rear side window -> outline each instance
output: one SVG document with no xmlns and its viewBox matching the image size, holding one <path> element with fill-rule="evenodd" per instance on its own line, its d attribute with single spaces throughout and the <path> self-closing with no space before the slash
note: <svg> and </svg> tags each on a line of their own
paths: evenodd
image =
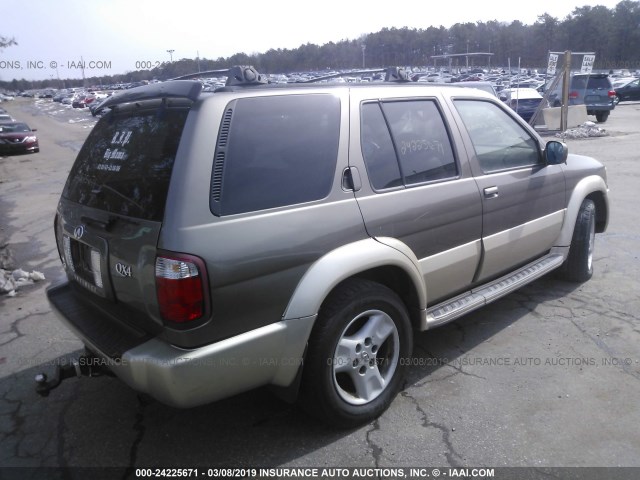
<svg viewBox="0 0 640 480">
<path fill-rule="evenodd" d="M 441 114 L 434 101 L 418 101 L 388 102 L 382 103 L 382 108 L 390 128 L 400 163 L 400 167 L 406 184 L 413 184 L 453 177 L 457 175 L 457 168 L 450 140 Z"/>
<path fill-rule="evenodd" d="M 211 211 L 217 215 L 230 215 L 320 200 L 328 195 L 333 183 L 337 159 L 340 119 L 340 100 L 333 95 L 313 94 L 246 98 L 231 103 L 225 113 L 219 134 L 212 177 Z"/>
<path fill-rule="evenodd" d="M 430 100 L 400 101 L 377 103 L 367 103 L 362 105 L 361 124 L 361 146 L 371 185 L 377 190 L 404 185 L 406 186 L 455 177 L 458 171 L 450 139 L 442 116 L 435 102 Z"/>
<path fill-rule="evenodd" d="M 156 108 L 109 113 L 98 122 L 85 142 L 71 170 L 63 192 L 65 198 L 83 205 L 113 213 L 154 221 L 162 221 L 170 178 L 177 149 L 188 112 L 186 108 L 166 108 L 160 109 Z"/>
</svg>

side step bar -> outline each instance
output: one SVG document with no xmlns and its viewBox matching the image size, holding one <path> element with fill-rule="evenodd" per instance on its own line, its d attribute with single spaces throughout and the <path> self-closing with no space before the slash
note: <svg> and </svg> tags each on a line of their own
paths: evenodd
<svg viewBox="0 0 640 480">
<path fill-rule="evenodd" d="M 422 324 L 422 331 L 445 324 L 504 296 L 541 277 L 553 270 L 561 266 L 565 259 L 563 253 L 551 253 L 503 277 L 481 286 L 427 309 L 426 324 Z"/>
</svg>

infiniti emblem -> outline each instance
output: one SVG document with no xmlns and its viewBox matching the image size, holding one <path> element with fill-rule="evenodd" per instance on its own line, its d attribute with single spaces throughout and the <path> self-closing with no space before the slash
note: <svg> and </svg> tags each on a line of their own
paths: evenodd
<svg viewBox="0 0 640 480">
<path fill-rule="evenodd" d="M 76 239 L 80 239 L 84 234 L 85 230 L 83 225 L 79 225 L 81 226 L 77 226 L 74 230 L 74 236 Z"/>
</svg>

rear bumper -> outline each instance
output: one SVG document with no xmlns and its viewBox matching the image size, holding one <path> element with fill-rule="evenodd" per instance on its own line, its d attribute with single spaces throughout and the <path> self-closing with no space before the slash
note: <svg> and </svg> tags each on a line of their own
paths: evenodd
<svg viewBox="0 0 640 480">
<path fill-rule="evenodd" d="M 98 312 L 90 312 L 84 304 L 76 299 L 69 285 L 65 283 L 48 289 L 47 294 L 56 316 L 83 341 L 115 375 L 135 390 L 148 394 L 166 404 L 177 407 L 193 407 L 224 398 L 265 385 L 288 386 L 293 382 L 301 366 L 305 347 L 316 316 L 277 322 L 200 348 L 186 350 L 171 345 L 155 337 L 138 336 Z M 96 331 L 89 331 L 82 323 L 88 314 L 92 324 L 108 323 Z M 109 336 L 109 341 L 96 337 L 101 334 Z"/>
</svg>

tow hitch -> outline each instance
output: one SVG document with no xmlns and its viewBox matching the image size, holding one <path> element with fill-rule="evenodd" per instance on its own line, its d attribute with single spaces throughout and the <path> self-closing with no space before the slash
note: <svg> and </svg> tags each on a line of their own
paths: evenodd
<svg viewBox="0 0 640 480">
<path fill-rule="evenodd" d="M 83 355 L 76 359 L 72 360 L 69 364 L 61 365 L 57 365 L 53 377 L 49 380 L 47 374 L 41 372 L 35 376 L 36 387 L 36 391 L 40 396 L 45 397 L 49 396 L 50 391 L 58 387 L 63 380 L 76 377 L 96 377 L 104 375 L 109 376 L 115 376 L 112 371 L 102 365 L 100 359 L 92 355 Z"/>
</svg>

